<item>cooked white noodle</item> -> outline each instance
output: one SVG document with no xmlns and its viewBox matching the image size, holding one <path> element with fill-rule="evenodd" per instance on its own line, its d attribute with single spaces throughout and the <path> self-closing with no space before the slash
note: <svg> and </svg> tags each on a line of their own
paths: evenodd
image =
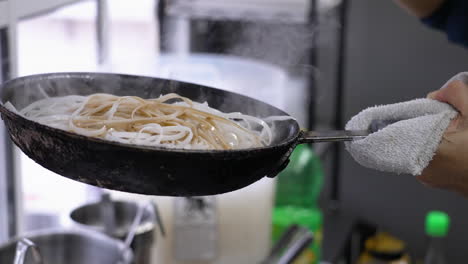
<svg viewBox="0 0 468 264">
<path fill-rule="evenodd" d="M 131 144 L 190 149 L 236 149 L 266 146 L 271 144 L 274 136 L 271 125 L 275 121 L 283 121 L 293 119 L 288 116 L 274 116 L 263 119 L 239 113 L 225 113 L 210 107 L 205 103 L 194 102 L 187 98 L 174 94 L 169 94 L 153 99 L 144 99 L 133 96 L 127 96 L 121 97 L 108 94 L 95 94 L 88 96 L 73 95 L 61 97 L 51 97 L 37 101 L 18 112 L 28 118 L 37 122 L 57 128 L 87 136 L 100 138 L 112 141 Z M 11 110 L 13 106 L 8 103 L 7 107 Z"/>
</svg>

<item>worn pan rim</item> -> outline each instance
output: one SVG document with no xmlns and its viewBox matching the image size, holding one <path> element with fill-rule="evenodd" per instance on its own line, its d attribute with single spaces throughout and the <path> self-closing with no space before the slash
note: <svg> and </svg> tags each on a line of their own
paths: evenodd
<svg viewBox="0 0 468 264">
<path fill-rule="evenodd" d="M 101 144 L 106 144 L 129 150 L 149 152 L 164 152 L 179 155 L 177 154 L 186 153 L 201 155 L 218 155 L 222 156 L 231 155 L 238 155 L 249 152 L 256 151 L 266 151 L 289 146 L 297 143 L 301 133 L 300 127 L 295 119 L 290 119 L 294 122 L 292 126 L 296 128 L 295 134 L 286 139 L 282 143 L 262 147 L 248 148 L 227 150 L 207 149 L 209 150 L 191 149 L 171 148 L 124 143 L 87 136 L 82 135 L 45 125 L 27 118 L 18 113 L 13 112 L 4 106 L 3 99 L 4 88 L 12 83 L 30 79 L 52 76 L 53 78 L 57 78 L 61 76 L 81 76 L 86 75 L 90 76 L 95 75 L 114 75 L 135 78 L 141 77 L 158 79 L 193 85 L 193 83 L 189 83 L 176 80 L 167 79 L 148 76 L 142 76 L 125 74 L 93 72 L 62 72 L 58 73 L 49 73 L 29 75 L 9 80 L 0 85 L 0 111 L 4 120 L 3 115 L 5 115 L 12 119 L 19 120 L 25 124 L 31 124 L 52 133 L 57 136 L 76 139 Z M 285 115 L 290 116 L 288 113 L 269 104 L 242 94 L 237 93 L 203 85 L 195 84 L 198 86 L 233 94 L 266 104 L 281 111 Z"/>
</svg>

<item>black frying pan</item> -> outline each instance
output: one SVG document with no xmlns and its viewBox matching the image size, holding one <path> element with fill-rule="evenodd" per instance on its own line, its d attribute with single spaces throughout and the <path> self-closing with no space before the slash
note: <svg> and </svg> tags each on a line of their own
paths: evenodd
<svg viewBox="0 0 468 264">
<path fill-rule="evenodd" d="M 365 130 L 352 135 L 333 134 L 324 138 L 312 132 L 302 133 L 294 120 L 276 122 L 275 127 L 275 136 L 272 145 L 267 147 L 237 150 L 181 150 L 140 146 L 117 143 L 70 133 L 31 121 L 5 108 L 3 104 L 9 101 L 19 110 L 33 102 L 45 98 L 45 96 L 86 95 L 103 92 L 120 96 L 131 95 L 146 98 L 157 98 L 160 94 L 177 93 L 198 102 L 207 101 L 210 106 L 225 112 L 239 112 L 259 117 L 265 117 L 273 115 L 287 115 L 286 113 L 272 106 L 254 99 L 234 93 L 199 85 L 170 80 L 138 76 L 95 73 L 55 73 L 24 77 L 5 82 L 1 88 L 1 97 L 0 112 L 13 142 L 32 159 L 44 167 L 56 173 L 74 180 L 109 189 L 142 194 L 173 196 L 194 196 L 220 194 L 242 188 L 266 176 L 274 178 L 288 163 L 288 159 L 296 144 L 313 141 L 348 140 L 357 136 L 361 137 L 367 135 Z"/>
</svg>

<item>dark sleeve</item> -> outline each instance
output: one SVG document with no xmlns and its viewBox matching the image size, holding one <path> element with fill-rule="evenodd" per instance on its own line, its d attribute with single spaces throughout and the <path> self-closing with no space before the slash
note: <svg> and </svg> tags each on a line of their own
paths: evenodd
<svg viewBox="0 0 468 264">
<path fill-rule="evenodd" d="M 455 43 L 460 44 L 468 48 L 468 0 L 446 0 L 442 6 L 437 9 L 434 13 L 429 16 L 422 19 L 423 23 L 429 26 L 442 31 L 446 33 L 449 40 Z"/>
</svg>

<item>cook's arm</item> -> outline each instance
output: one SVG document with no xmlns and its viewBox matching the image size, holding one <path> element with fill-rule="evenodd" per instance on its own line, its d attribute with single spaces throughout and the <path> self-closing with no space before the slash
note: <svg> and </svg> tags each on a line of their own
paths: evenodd
<svg viewBox="0 0 468 264">
<path fill-rule="evenodd" d="M 468 49 L 468 0 L 393 0 L 406 9 L 411 13 L 417 16 L 422 22 L 428 26 L 441 31 L 445 33 L 449 41 L 462 45 Z"/>
<path fill-rule="evenodd" d="M 430 163 L 418 177 L 419 180 L 427 185 L 434 187 L 451 190 L 459 193 L 468 198 L 468 148 L 466 147 L 468 144 L 468 85 L 461 81 L 452 81 L 441 89 L 432 93 L 427 97 L 451 104 L 455 108 L 459 111 L 459 115 L 453 120 L 446 131 L 434 157 Z"/>
<path fill-rule="evenodd" d="M 412 14 L 420 18 L 426 17 L 430 15 L 440 7 L 445 1 L 446 0 L 395 0 L 398 4 L 406 9 Z"/>
</svg>

